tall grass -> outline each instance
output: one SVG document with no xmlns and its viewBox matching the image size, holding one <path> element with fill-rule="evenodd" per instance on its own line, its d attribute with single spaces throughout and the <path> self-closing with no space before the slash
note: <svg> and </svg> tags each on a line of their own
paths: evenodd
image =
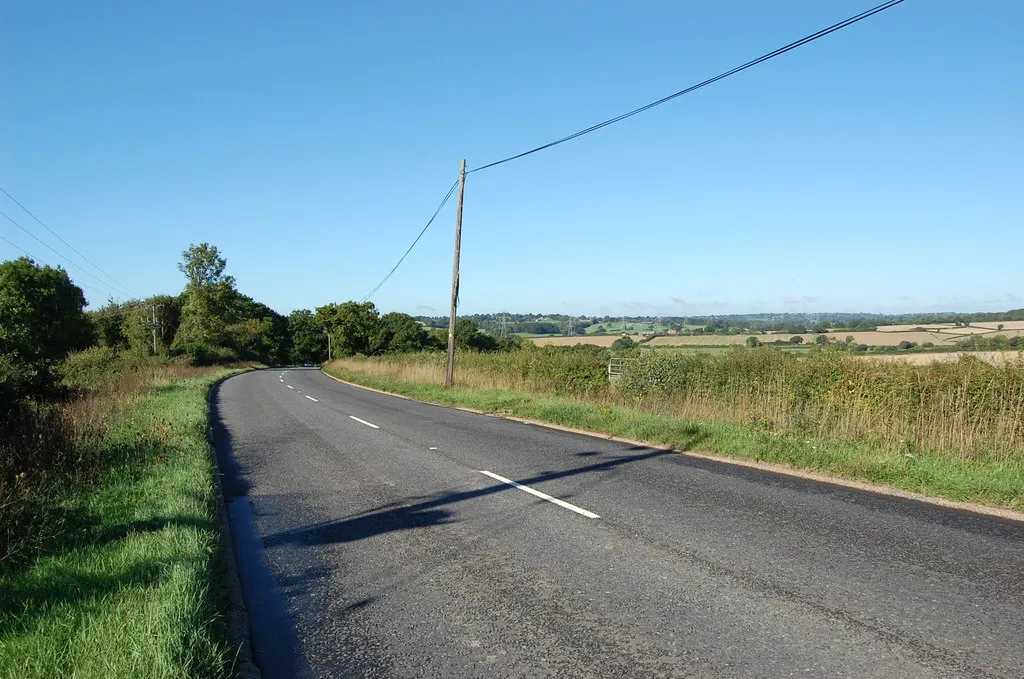
<svg viewBox="0 0 1024 679">
<path fill-rule="evenodd" d="M 229 372 L 221 368 L 197 368 L 173 362 L 129 360 L 103 365 L 109 357 L 95 351 L 71 358 L 64 376 L 76 397 L 46 409 L 46 417 L 26 422 L 48 445 L 35 461 L 29 449 L 17 449 L 17 461 L 26 469 L 14 504 L 46 527 L 42 534 L 29 535 L 10 528 L 17 544 L 0 571 L 0 677 L 228 677 L 231 658 L 220 608 L 220 587 L 216 568 L 219 541 L 215 517 L 215 469 L 206 438 L 208 422 L 207 393 L 213 381 Z"/>
<path fill-rule="evenodd" d="M 755 350 L 738 349 L 722 353 L 647 352 L 635 355 L 622 378 L 611 384 L 606 377 L 607 352 L 593 348 L 526 348 L 522 351 L 493 354 L 460 354 L 456 374 L 460 386 L 484 389 L 501 389 L 563 395 L 607 405 L 624 405 L 655 415 L 738 424 L 780 436 L 801 436 L 836 441 L 869 443 L 912 456 L 925 451 L 959 458 L 1003 460 L 1024 458 L 1024 354 L 994 366 L 967 356 L 956 362 L 920 366 L 896 362 L 882 362 L 822 350 L 803 357 L 768 348 Z M 440 354 L 410 354 L 369 359 L 346 359 L 337 364 L 352 374 L 374 375 L 405 382 L 443 382 L 445 357 Z"/>
<path fill-rule="evenodd" d="M 103 470 L 132 459 L 152 442 L 144 437 L 112 445 L 110 435 L 118 427 L 122 427 L 142 396 L 154 387 L 214 373 L 218 368 L 191 366 L 186 360 L 132 357 L 109 349 L 94 348 L 70 356 L 59 370 L 66 396 L 51 402 L 27 399 L 17 402 L 0 422 L 0 570 L 15 566 L 40 554 L 61 535 L 64 513 L 55 499 L 68 490 L 92 483 Z"/>
</svg>

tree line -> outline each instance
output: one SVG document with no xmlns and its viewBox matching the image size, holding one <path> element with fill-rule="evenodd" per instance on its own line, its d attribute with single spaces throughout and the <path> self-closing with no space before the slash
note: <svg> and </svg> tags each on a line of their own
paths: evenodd
<svg viewBox="0 0 1024 679">
<path fill-rule="evenodd" d="M 372 303 L 345 302 L 292 311 L 287 317 L 238 290 L 234 277 L 227 273 L 227 260 L 214 245 L 205 242 L 185 249 L 178 267 L 185 277 L 185 287 L 178 295 L 165 294 L 124 302 L 110 302 L 94 311 L 85 311 L 86 297 L 64 269 L 40 265 L 26 257 L 0 263 L 0 407 L 26 396 L 46 397 L 56 390 L 55 367 L 70 353 L 96 345 L 139 356 L 181 356 L 196 364 L 250 361 L 274 365 L 325 361 L 329 351 L 335 356 L 364 355 L 446 349 L 448 329 L 429 329 L 408 314 L 394 312 L 381 315 Z M 455 328 L 455 345 L 463 350 L 494 351 L 518 347 L 518 338 L 500 339 L 483 332 L 471 318 L 461 318 Z"/>
</svg>

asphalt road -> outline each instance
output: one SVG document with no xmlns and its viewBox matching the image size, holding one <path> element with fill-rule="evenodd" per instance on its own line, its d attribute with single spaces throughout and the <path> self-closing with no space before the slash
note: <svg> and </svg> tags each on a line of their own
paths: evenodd
<svg viewBox="0 0 1024 679">
<path fill-rule="evenodd" d="M 226 495 L 258 660 L 266 677 L 886 677 L 1024 677 L 1024 524 L 410 401 L 343 385 L 310 368 L 246 373 L 225 381 L 213 396 Z M 557 504 L 499 479 L 516 481 L 565 504 Z"/>
</svg>

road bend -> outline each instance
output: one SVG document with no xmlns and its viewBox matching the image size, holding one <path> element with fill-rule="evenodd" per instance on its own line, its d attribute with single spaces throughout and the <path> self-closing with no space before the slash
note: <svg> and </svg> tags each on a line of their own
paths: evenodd
<svg viewBox="0 0 1024 679">
<path fill-rule="evenodd" d="M 922 503 L 407 400 L 344 385 L 311 368 L 249 372 L 224 381 L 212 396 L 218 452 L 257 660 L 266 677 L 882 677 L 1024 677 L 1024 524 Z M 699 451 L 702 437 L 695 430 L 688 447 Z"/>
</svg>

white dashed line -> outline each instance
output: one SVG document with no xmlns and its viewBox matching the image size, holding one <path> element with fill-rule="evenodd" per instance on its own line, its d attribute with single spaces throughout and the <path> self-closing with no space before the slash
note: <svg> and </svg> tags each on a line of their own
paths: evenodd
<svg viewBox="0 0 1024 679">
<path fill-rule="evenodd" d="M 371 427 L 375 429 L 379 429 L 380 427 L 376 425 L 366 421 L 354 416 L 350 415 L 350 419 L 352 419 L 365 425 Z"/>
<path fill-rule="evenodd" d="M 304 395 L 304 397 L 314 402 L 318 402 L 318 400 L 308 395 Z"/>
<path fill-rule="evenodd" d="M 481 473 L 499 481 L 517 488 L 542 499 L 579 514 L 592 519 L 600 518 L 599 515 L 571 504 L 562 500 L 555 498 L 542 492 L 493 473 L 488 471 L 480 470 Z"/>
<path fill-rule="evenodd" d="M 286 385 L 289 389 L 293 389 L 295 388 L 291 385 Z"/>
</svg>

